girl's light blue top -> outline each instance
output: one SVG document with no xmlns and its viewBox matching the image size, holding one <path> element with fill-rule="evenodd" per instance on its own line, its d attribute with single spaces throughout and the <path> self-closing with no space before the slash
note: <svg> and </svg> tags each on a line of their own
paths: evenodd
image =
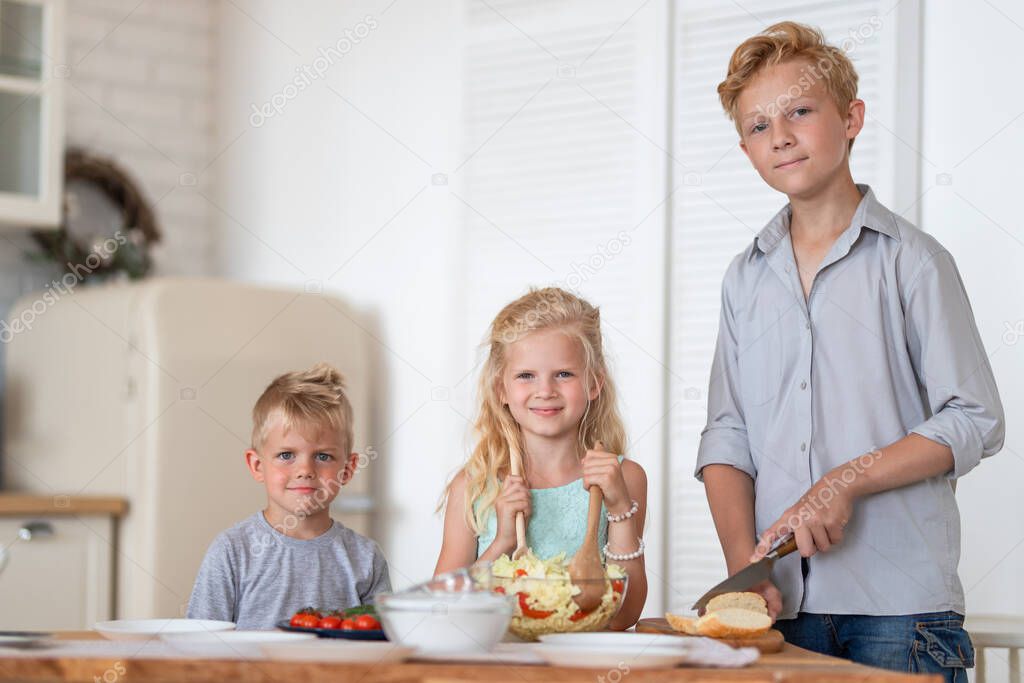
<svg viewBox="0 0 1024 683">
<path fill-rule="evenodd" d="M 586 531 L 586 522 L 589 505 L 589 491 L 582 486 L 582 478 L 564 485 L 551 488 L 531 489 L 531 514 L 527 527 L 527 544 L 538 558 L 547 559 L 561 552 L 565 552 L 567 557 L 573 556 L 581 545 Z M 497 525 L 495 510 L 491 509 L 487 517 L 485 527 L 478 539 L 478 557 L 489 547 L 496 537 Z M 607 541 L 607 511 L 602 503 L 602 514 L 599 528 L 598 541 L 601 548 Z M 475 501 L 473 509 L 477 511 L 479 501 Z M 621 454 L 618 458 L 620 463 L 625 458 Z"/>
</svg>

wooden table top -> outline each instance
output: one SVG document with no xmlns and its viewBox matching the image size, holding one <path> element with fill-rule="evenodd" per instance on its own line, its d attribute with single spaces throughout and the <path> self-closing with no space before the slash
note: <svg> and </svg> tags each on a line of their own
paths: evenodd
<svg viewBox="0 0 1024 683">
<path fill-rule="evenodd" d="M 581 669 L 532 665 L 439 663 L 360 664 L 298 663 L 260 660 L 158 659 L 63 658 L 46 656 L 45 650 L 32 657 L 0 657 L 0 681 L 35 681 L 132 683 L 136 681 L 157 681 L 163 683 L 220 683 L 224 681 L 275 683 L 306 681 L 313 683 L 337 683 L 345 680 L 363 683 L 469 683 L 483 680 L 498 683 L 538 683 L 544 681 L 563 683 L 614 683 L 724 681 L 761 681 L 767 683 L 850 681 L 881 683 L 941 683 L 941 677 L 893 673 L 814 653 L 786 644 L 781 653 L 764 655 L 755 665 L 742 669 L 712 669 L 690 668 L 632 670 L 616 679 L 605 669 Z M 65 632 L 56 635 L 62 639 L 99 639 L 95 632 Z"/>
<path fill-rule="evenodd" d="M 0 516 L 71 515 L 84 514 L 122 516 L 127 512 L 128 502 L 124 498 L 109 496 L 48 495 L 11 492 L 0 492 Z"/>
</svg>

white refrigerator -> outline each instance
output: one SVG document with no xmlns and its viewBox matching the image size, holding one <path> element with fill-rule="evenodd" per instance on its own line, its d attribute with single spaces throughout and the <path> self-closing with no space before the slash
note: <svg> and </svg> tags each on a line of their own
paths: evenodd
<svg viewBox="0 0 1024 683">
<path fill-rule="evenodd" d="M 333 503 L 332 516 L 361 533 L 372 535 L 374 461 L 372 411 L 376 346 L 371 321 L 336 297 L 211 279 L 156 278 L 137 283 L 83 287 L 62 296 L 27 295 L 14 306 L 7 321 L 22 320 L 21 330 L 7 335 L 2 466 L 4 491 L 62 495 L 117 495 L 128 499 L 128 512 L 117 527 L 115 553 L 112 613 L 119 618 L 182 617 L 202 556 L 216 534 L 265 506 L 265 490 L 246 471 L 243 454 L 249 444 L 252 405 L 263 389 L 278 374 L 326 360 L 344 373 L 355 416 L 355 450 L 367 455 L 359 472 Z"/>
</svg>

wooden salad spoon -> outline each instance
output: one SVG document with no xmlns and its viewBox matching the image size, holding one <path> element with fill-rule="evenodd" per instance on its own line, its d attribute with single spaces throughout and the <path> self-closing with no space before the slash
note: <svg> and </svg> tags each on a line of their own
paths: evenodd
<svg viewBox="0 0 1024 683">
<path fill-rule="evenodd" d="M 598 534 L 603 498 L 600 486 L 593 485 L 589 489 L 589 504 L 586 533 L 582 543 L 568 566 L 568 572 L 573 583 L 579 587 L 580 591 L 573 599 L 581 611 L 588 612 L 599 606 L 605 591 L 605 583 L 606 574 L 598 546 Z M 604 445 L 599 441 L 594 446 L 595 450 L 604 451 Z"/>
<path fill-rule="evenodd" d="M 526 531 L 525 516 L 523 512 L 518 512 L 515 519 L 516 533 L 516 547 L 511 558 L 514 561 L 519 559 L 529 551 L 526 542 Z M 510 468 L 512 476 L 522 476 L 522 472 L 523 466 L 521 454 L 518 449 L 514 447 L 510 449 Z"/>
</svg>

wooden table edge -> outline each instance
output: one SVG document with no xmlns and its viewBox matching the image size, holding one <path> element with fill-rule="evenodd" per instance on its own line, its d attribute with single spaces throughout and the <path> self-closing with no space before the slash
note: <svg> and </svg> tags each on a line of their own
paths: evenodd
<svg viewBox="0 0 1024 683">
<path fill-rule="evenodd" d="M 114 496 L 85 496 L 57 494 L 53 495 L 43 495 L 23 493 L 3 492 L 0 496 L 0 516 L 46 516 L 55 515 L 98 514 L 120 517 L 125 515 L 128 509 L 128 499 Z"/>
<path fill-rule="evenodd" d="M 341 673 L 348 672 L 364 683 L 465 683 L 484 680 L 499 683 L 539 683 L 550 680 L 562 683 L 591 683 L 602 680 L 613 683 L 611 672 L 605 668 L 573 668 L 538 665 L 446 663 L 414 661 L 396 664 L 341 664 L 232 659 L 184 658 L 178 659 L 114 659 L 103 657 L 46 657 L 41 650 L 39 657 L 0 657 L 0 681 L 51 681 L 92 683 L 107 677 L 120 683 L 155 681 L 161 683 L 195 683 L 231 680 L 276 683 L 285 680 L 336 683 Z M 677 667 L 672 669 L 631 669 L 619 678 L 630 683 L 653 681 L 729 681 L 785 683 L 820 681 L 857 681 L 867 683 L 941 683 L 942 677 L 886 671 L 819 654 L 788 644 L 781 653 L 764 655 L 754 666 L 738 669 Z M 55 632 L 57 640 L 101 638 L 94 632 Z"/>
</svg>

